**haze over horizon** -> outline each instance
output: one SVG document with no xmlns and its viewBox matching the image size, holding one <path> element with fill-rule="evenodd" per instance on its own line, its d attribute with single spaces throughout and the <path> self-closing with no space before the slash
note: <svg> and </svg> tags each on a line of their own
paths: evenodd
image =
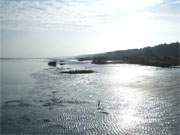
<svg viewBox="0 0 180 135">
<path fill-rule="evenodd" d="M 139 48 L 156 45 L 163 43 L 175 42 L 180 40 L 180 0 L 137 0 L 133 2 L 129 0 L 42 0 L 1 0 L 0 3 L 1 40 L 1 49 L 2 53 L 1 57 L 52 57 L 69 56 L 95 53 L 134 48 Z"/>
</svg>

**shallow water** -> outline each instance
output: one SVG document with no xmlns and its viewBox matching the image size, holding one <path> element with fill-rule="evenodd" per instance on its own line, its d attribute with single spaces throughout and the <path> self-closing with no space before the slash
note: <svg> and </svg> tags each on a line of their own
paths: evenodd
<svg viewBox="0 0 180 135">
<path fill-rule="evenodd" d="M 3 135 L 26 134 L 43 134 L 52 135 L 56 134 L 75 135 L 79 134 L 86 135 L 102 134 L 123 135 L 179 135 L 180 131 L 179 127 L 180 123 L 180 68 L 162 68 L 146 66 L 122 64 L 106 65 L 95 65 L 88 63 L 83 63 L 71 61 L 61 67 L 57 68 L 47 66 L 47 60 L 29 59 L 20 60 L 16 59 L 12 60 L 1 60 L 1 117 L 1 127 Z M 65 74 L 59 73 L 63 70 L 68 70 L 71 69 L 83 69 L 94 70 L 96 73 L 86 74 Z"/>
</svg>

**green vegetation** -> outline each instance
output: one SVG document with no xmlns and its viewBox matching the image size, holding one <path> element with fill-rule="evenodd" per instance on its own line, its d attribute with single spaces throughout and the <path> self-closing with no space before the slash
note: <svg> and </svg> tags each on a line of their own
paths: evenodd
<svg viewBox="0 0 180 135">
<path fill-rule="evenodd" d="M 92 55 L 86 55 L 84 58 L 83 56 L 78 58 L 80 60 L 92 60 L 92 63 L 95 64 L 105 64 L 109 63 L 106 61 L 120 61 L 119 63 L 139 64 L 145 65 L 156 66 L 165 67 L 176 66 L 180 65 L 180 44 L 179 42 L 175 42 L 175 43 L 166 44 L 161 44 L 157 46 L 153 47 L 147 47 L 139 49 L 133 49 L 116 51 L 98 54 Z"/>
</svg>

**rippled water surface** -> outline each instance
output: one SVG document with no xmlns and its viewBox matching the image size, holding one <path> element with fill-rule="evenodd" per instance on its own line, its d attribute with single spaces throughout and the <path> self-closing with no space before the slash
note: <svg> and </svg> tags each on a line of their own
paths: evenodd
<svg viewBox="0 0 180 135">
<path fill-rule="evenodd" d="M 57 68 L 47 66 L 47 60 L 33 60 L 29 59 L 23 60 L 1 60 L 1 131 L 2 135 L 24 135 L 29 134 L 36 135 L 53 135 L 57 134 L 64 135 L 97 135 L 180 135 L 180 128 L 180 68 L 162 68 L 146 66 L 122 64 L 106 65 L 95 65 L 88 63 L 81 63 L 73 61 L 69 61 L 66 65 L 60 66 Z M 86 74 L 65 74 L 59 73 L 63 70 L 70 70 L 73 69 L 83 69 L 94 70 L 96 73 Z"/>
</svg>

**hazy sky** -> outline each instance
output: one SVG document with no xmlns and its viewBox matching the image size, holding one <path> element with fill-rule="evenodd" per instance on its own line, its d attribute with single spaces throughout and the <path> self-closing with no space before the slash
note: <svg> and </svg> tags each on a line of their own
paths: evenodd
<svg viewBox="0 0 180 135">
<path fill-rule="evenodd" d="M 157 44 L 166 42 L 168 43 L 180 40 L 180 0 L 0 0 L 1 44 L 2 53 L 3 57 L 44 57 L 65 56 L 100 52 L 124 49 L 133 48 L 140 48 L 146 46 L 152 46 Z"/>
</svg>

